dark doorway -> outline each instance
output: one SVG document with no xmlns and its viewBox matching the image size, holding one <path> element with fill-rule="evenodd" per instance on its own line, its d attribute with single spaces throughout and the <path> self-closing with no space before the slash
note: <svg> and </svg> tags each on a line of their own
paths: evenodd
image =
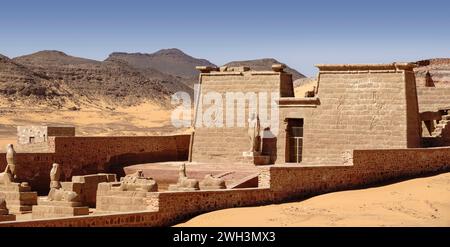
<svg viewBox="0 0 450 247">
<path fill-rule="evenodd" d="M 300 163 L 302 160 L 303 138 L 303 129 L 304 123 L 303 119 L 298 119 L 290 118 L 286 119 L 287 123 L 286 136 L 286 162 L 291 163 Z"/>
</svg>

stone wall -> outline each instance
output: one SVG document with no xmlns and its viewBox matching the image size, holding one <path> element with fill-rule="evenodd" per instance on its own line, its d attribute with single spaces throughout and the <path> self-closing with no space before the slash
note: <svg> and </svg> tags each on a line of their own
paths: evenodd
<svg viewBox="0 0 450 247">
<path fill-rule="evenodd" d="M 163 215 L 158 212 L 144 212 L 140 212 L 118 213 L 114 213 L 106 215 L 95 215 L 71 217 L 47 219 L 43 219 L 28 221 L 20 221 L 1 223 L 0 227 L 120 227 L 154 227 L 167 226 L 171 220 L 170 215 L 168 216 Z"/>
<path fill-rule="evenodd" d="M 343 166 L 312 166 L 308 167 L 292 166 L 273 166 L 261 173 L 260 185 L 267 188 L 201 191 L 189 192 L 150 192 L 140 199 L 136 196 L 136 192 L 130 192 L 126 195 L 122 194 L 115 198 L 113 194 L 105 194 L 108 201 L 102 202 L 117 206 L 114 210 L 131 210 L 122 205 L 142 206 L 145 212 L 140 209 L 132 213 L 117 213 L 99 210 L 97 215 L 20 222 L 0 223 L 0 226 L 135 226 L 166 226 L 174 224 L 187 217 L 214 210 L 233 207 L 260 205 L 305 197 L 338 190 L 360 188 L 375 183 L 397 179 L 429 174 L 435 172 L 450 170 L 450 147 L 443 147 L 439 148 L 383 150 L 355 150 L 353 155 L 354 159 L 353 165 Z M 102 199 L 98 199 L 98 210 L 101 205 Z"/>
<path fill-rule="evenodd" d="M 73 176 L 107 172 L 113 171 L 118 173 L 123 172 L 122 167 L 133 164 L 166 161 L 178 161 L 187 160 L 189 151 L 190 135 L 175 135 L 171 136 L 154 136 L 132 137 L 55 137 L 55 151 L 51 153 L 17 153 L 16 158 L 16 165 L 23 168 L 17 169 L 19 180 L 29 182 L 33 189 L 38 191 L 42 194 L 47 194 L 49 187 L 49 173 L 52 163 L 60 163 L 63 173 L 63 179 L 67 181 Z M 5 153 L 0 153 L 0 170 L 5 170 L 6 164 Z"/>
<path fill-rule="evenodd" d="M 75 127 L 64 127 L 52 126 L 48 126 L 47 129 L 48 136 L 75 136 Z"/>
<path fill-rule="evenodd" d="M 313 112 L 303 110 L 305 115 L 304 125 L 303 162 L 317 164 L 344 164 L 349 159 L 348 154 L 352 149 L 399 148 L 405 148 L 420 147 L 420 125 L 415 88 L 414 74 L 412 70 L 413 66 L 409 64 L 388 64 L 384 65 L 318 65 L 320 70 L 318 85 L 318 96 L 320 103 Z M 283 116 L 287 114 L 279 113 Z"/>
<path fill-rule="evenodd" d="M 260 176 L 262 179 L 261 184 L 269 184 L 274 193 L 277 200 L 282 200 L 310 196 L 332 191 L 358 188 L 380 182 L 411 177 L 416 177 L 425 174 L 430 174 L 436 172 L 450 170 L 450 147 L 441 147 L 443 148 L 383 150 L 354 150 L 353 157 L 353 165 L 343 166 L 275 166 L 270 168 L 270 176 L 264 173 Z"/>
<path fill-rule="evenodd" d="M 201 101 L 201 107 L 197 106 L 196 125 L 192 151 L 192 161 L 197 162 L 246 162 L 246 158 L 242 157 L 242 153 L 250 149 L 249 137 L 247 131 L 249 112 L 254 112 L 258 106 L 250 105 L 248 99 L 245 94 L 250 93 L 255 93 L 256 101 L 266 102 L 269 107 L 266 112 L 269 120 L 271 117 L 271 94 L 288 97 L 293 96 L 292 81 L 292 76 L 283 72 L 263 71 L 247 71 L 245 72 L 213 72 L 201 74 L 201 89 L 200 98 L 204 98 L 208 93 L 215 92 L 222 98 L 223 106 L 229 106 L 228 109 L 223 111 L 223 120 L 220 121 L 220 125 L 207 126 L 203 125 L 199 126 L 202 119 L 208 113 L 208 109 L 213 103 L 209 104 L 205 101 Z M 244 94 L 236 98 L 246 102 L 244 107 L 237 107 L 237 101 L 227 101 L 226 93 L 241 93 Z M 261 131 L 266 127 L 270 126 L 260 113 L 261 127 Z M 241 117 L 244 120 L 238 125 L 237 117 Z M 234 121 L 232 121 L 230 116 L 234 116 Z"/>
<path fill-rule="evenodd" d="M 0 227 L 20 226 L 39 227 L 76 227 L 96 226 L 100 227 L 109 226 L 166 226 L 174 224 L 187 217 L 214 210 L 233 207 L 252 206 L 266 204 L 273 200 L 272 194 L 269 189 L 236 189 L 234 190 L 206 191 L 188 192 L 164 192 L 160 193 L 154 192 L 148 192 L 147 202 L 140 201 L 135 203 L 142 205 L 146 203 L 153 204 L 154 209 L 144 211 L 139 209 L 132 213 L 118 212 L 97 212 L 94 215 L 65 218 L 61 218 L 5 223 L 1 223 Z M 123 202 L 116 197 L 112 203 Z M 128 201 L 133 198 L 138 198 L 133 196 L 126 196 Z M 101 204 L 99 199 L 98 204 Z"/>
<path fill-rule="evenodd" d="M 38 144 L 47 142 L 48 138 L 54 136 L 52 137 L 59 136 L 75 136 L 75 127 L 51 126 L 39 126 L 17 126 L 17 134 L 18 142 L 17 140 L 18 145 L 32 145 L 37 146 Z"/>
<path fill-rule="evenodd" d="M 15 145 L 14 148 L 16 152 L 25 153 L 51 153 L 55 152 L 55 138 L 57 137 L 47 137 L 47 140 L 44 142 L 37 143 L 21 144 Z"/>
<path fill-rule="evenodd" d="M 17 129 L 17 138 L 18 138 L 17 142 L 19 145 L 30 144 L 30 137 L 32 137 L 35 144 L 36 143 L 41 143 L 45 142 L 47 137 L 48 137 L 47 132 L 47 126 L 18 126 Z"/>
</svg>

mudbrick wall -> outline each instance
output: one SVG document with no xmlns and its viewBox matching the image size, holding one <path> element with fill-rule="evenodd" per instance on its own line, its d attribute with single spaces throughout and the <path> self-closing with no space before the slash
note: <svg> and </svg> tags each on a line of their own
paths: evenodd
<svg viewBox="0 0 450 247">
<path fill-rule="evenodd" d="M 49 187 L 49 174 L 52 163 L 59 163 L 61 166 L 64 180 L 69 181 L 72 176 L 79 175 L 83 175 L 106 172 L 116 172 L 120 176 L 124 166 L 133 164 L 163 161 L 172 161 L 187 160 L 189 151 L 190 135 L 174 135 L 172 136 L 154 136 L 132 137 L 55 137 L 55 151 L 50 153 L 16 153 L 16 160 L 17 170 L 19 180 L 29 182 L 33 189 L 37 191 L 41 194 L 47 194 Z M 5 170 L 6 164 L 5 153 L 0 153 L 0 170 Z"/>
<path fill-rule="evenodd" d="M 308 167 L 294 166 L 272 166 L 268 169 L 262 171 L 260 178 L 260 188 L 254 189 L 243 189 L 185 192 L 157 192 L 147 196 L 146 201 L 138 200 L 134 203 L 150 206 L 146 210 L 140 209 L 132 213 L 124 212 L 120 213 L 105 211 L 105 214 L 78 217 L 4 223 L 0 223 L 0 226 L 165 226 L 174 224 L 187 217 L 214 210 L 233 207 L 260 205 L 305 197 L 338 190 L 360 188 L 375 183 L 379 183 L 383 181 L 417 176 L 442 171 L 450 170 L 450 147 L 443 147 L 439 148 L 383 150 L 355 150 L 353 156 L 353 165 L 343 166 L 312 166 Z M 125 198 L 123 193 L 119 195 L 120 199 L 113 199 L 119 194 L 103 194 L 107 199 L 103 203 L 115 204 L 130 203 L 136 193 L 129 191 L 130 195 Z M 97 203 L 99 210 L 102 206 L 99 199 Z"/>
</svg>

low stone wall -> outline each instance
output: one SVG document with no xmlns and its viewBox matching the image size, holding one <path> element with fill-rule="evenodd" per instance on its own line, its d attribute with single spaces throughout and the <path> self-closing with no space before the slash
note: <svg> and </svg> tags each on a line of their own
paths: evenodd
<svg viewBox="0 0 450 247">
<path fill-rule="evenodd" d="M 231 190 L 218 190 L 208 191 L 186 192 L 165 192 L 159 193 L 159 213 L 172 215 L 169 223 L 172 224 L 176 223 L 183 219 L 203 213 L 227 208 L 262 205 L 271 203 L 274 199 L 271 189 L 233 189 Z"/>
<path fill-rule="evenodd" d="M 30 221 L 26 221 L 4 222 L 0 224 L 0 227 L 120 227 L 155 227 L 168 225 L 170 219 L 158 212 L 133 212 L 129 213 L 114 213 L 106 215 L 95 215 L 71 217 L 34 220 Z"/>
<path fill-rule="evenodd" d="M 259 184 L 269 184 L 275 194 L 275 198 L 279 201 L 315 195 L 328 192 L 346 189 L 358 188 L 375 183 L 397 179 L 417 176 L 450 169 L 450 147 L 444 147 L 440 148 L 416 149 L 380 150 L 354 150 L 353 157 L 353 165 L 347 166 L 312 166 L 308 167 L 296 166 L 275 166 L 270 168 L 270 177 L 263 172 L 260 176 L 262 180 Z"/>
<path fill-rule="evenodd" d="M 147 199 L 159 206 L 159 211 L 137 211 L 130 213 L 118 213 L 108 212 L 104 216 L 101 211 L 93 215 L 72 217 L 13 222 L 1 223 L 0 227 L 89 227 L 96 226 L 100 227 L 117 226 L 166 226 L 171 225 L 187 217 L 214 210 L 233 207 L 253 206 L 270 203 L 273 199 L 270 189 L 237 189 L 235 190 L 222 190 L 208 191 L 186 192 L 164 192 L 160 193 L 154 192 Z"/>
<path fill-rule="evenodd" d="M 47 153 L 17 153 L 16 158 L 17 167 L 22 167 L 17 171 L 19 180 L 29 182 L 33 189 L 38 191 L 42 194 L 47 194 L 49 187 L 49 173 L 52 163 L 59 163 L 63 172 L 63 180 L 69 180 L 72 176 L 108 172 L 117 172 L 120 177 L 123 166 L 141 163 L 157 162 L 162 161 L 178 161 L 187 160 L 189 151 L 190 135 L 174 135 L 170 136 L 154 136 L 132 137 L 55 137 L 55 151 Z M 4 171 L 6 164 L 5 153 L 0 153 L 0 170 Z"/>
<path fill-rule="evenodd" d="M 22 222 L 0 223 L 0 226 L 168 226 L 188 217 L 202 213 L 225 208 L 261 205 L 314 195 L 338 190 L 360 188 L 372 184 L 394 179 L 413 177 L 434 172 L 450 170 L 450 147 L 442 147 L 440 148 L 384 150 L 355 150 L 353 154 L 353 165 L 343 166 L 273 166 L 268 169 L 262 169 L 259 184 L 267 188 L 222 190 L 183 192 L 150 192 L 140 197 L 134 192 L 100 193 L 100 191 L 108 191 L 108 188 L 100 189 L 101 186 L 109 183 L 100 183 L 97 200 L 97 213 L 107 213 L 107 215 L 96 215 Z M 121 210 L 132 210 L 125 205 L 132 205 L 143 208 L 133 213 L 115 213 L 110 211 Z"/>
</svg>

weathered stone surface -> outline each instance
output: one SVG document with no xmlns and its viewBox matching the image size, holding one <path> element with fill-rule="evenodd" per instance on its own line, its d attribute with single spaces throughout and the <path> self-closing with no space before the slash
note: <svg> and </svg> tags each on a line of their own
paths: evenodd
<svg viewBox="0 0 450 247">
<path fill-rule="evenodd" d="M 179 173 L 179 178 L 177 184 L 170 184 L 168 190 L 171 191 L 195 191 L 200 189 L 198 180 L 194 179 L 189 179 L 186 174 L 186 167 L 185 163 L 180 164 Z"/>
<path fill-rule="evenodd" d="M 16 220 L 16 216 L 11 214 L 1 215 L 0 213 L 0 222 L 7 221 L 14 221 Z"/>
<path fill-rule="evenodd" d="M 16 158 L 16 163 L 23 167 L 18 172 L 19 180 L 28 182 L 32 188 L 42 194 L 48 193 L 49 189 L 49 171 L 53 162 L 64 164 L 63 170 L 64 180 L 71 178 L 73 174 L 85 175 L 99 172 L 103 173 L 107 171 L 118 172 L 123 171 L 123 167 L 131 164 L 146 163 L 158 161 L 184 161 L 188 159 L 190 135 L 166 135 L 168 136 L 104 137 L 50 137 L 49 141 L 53 138 L 54 151 L 42 153 L 17 153 Z M 0 158 L 0 168 L 3 172 L 6 167 L 6 159 Z M 5 157 L 6 153 L 0 153 L 0 157 Z"/>
<path fill-rule="evenodd" d="M 208 174 L 210 175 L 206 175 L 204 179 L 201 182 L 200 180 L 199 186 L 201 190 L 209 190 L 222 189 L 226 189 L 226 187 L 225 180 L 217 177 L 212 176 L 214 175 Z"/>
<path fill-rule="evenodd" d="M 138 191 L 151 192 L 158 191 L 158 187 L 156 181 L 151 178 L 149 178 L 145 177 L 142 170 L 138 170 L 136 173 L 128 175 L 122 178 L 121 177 L 121 181 L 120 190 L 125 191 Z"/>
<path fill-rule="evenodd" d="M 220 163 L 247 163 L 251 164 L 248 159 L 242 156 L 242 152 L 249 151 L 248 123 L 246 120 L 251 113 L 256 111 L 257 107 L 248 103 L 253 94 L 260 95 L 267 95 L 266 101 L 260 97 L 261 103 L 267 103 L 269 110 L 273 100 L 271 97 L 294 97 L 292 81 L 292 75 L 287 73 L 270 71 L 250 71 L 236 73 L 227 71 L 202 74 L 201 79 L 201 94 L 205 95 L 211 92 L 217 93 L 221 95 L 224 105 L 229 103 L 229 110 L 236 116 L 229 123 L 225 121 L 225 115 L 222 123 L 224 127 L 214 125 L 210 126 L 200 125 L 195 127 L 195 134 L 193 138 L 192 153 L 192 162 L 207 163 L 211 162 Z M 271 123 L 261 119 L 260 124 L 262 129 L 270 128 Z M 202 114 L 197 114 L 196 124 L 202 121 Z M 203 110 L 206 110 L 211 105 L 203 103 Z M 244 101 L 244 107 L 240 106 L 236 103 Z M 276 154 L 273 153 L 270 160 L 275 160 Z M 270 110 L 266 119 L 271 119 L 271 115 Z M 238 119 L 242 119 L 242 123 L 238 123 Z M 224 115 L 229 114 L 224 111 Z M 248 92 L 249 96 L 245 96 Z"/>
<path fill-rule="evenodd" d="M 136 191 L 124 191 L 120 188 L 122 184 L 121 182 L 114 182 L 112 183 L 100 183 L 98 187 L 97 200 L 97 212 L 103 213 L 108 212 L 119 212 L 140 211 L 144 210 L 153 211 L 158 211 L 158 201 L 156 192 Z"/>
<path fill-rule="evenodd" d="M 33 206 L 32 214 L 32 218 L 34 219 L 51 218 L 64 217 L 75 216 L 88 215 L 89 213 L 89 208 L 87 207 L 78 207 L 68 206 L 46 205 L 35 205 L 37 206 Z"/>
<path fill-rule="evenodd" d="M 5 199 L 6 202 L 10 211 L 14 213 L 23 213 L 27 212 L 31 210 L 31 206 L 37 204 L 37 192 L 31 192 L 31 189 L 27 183 L 12 183 L 7 185 L 0 185 L 0 197 Z"/>
</svg>

